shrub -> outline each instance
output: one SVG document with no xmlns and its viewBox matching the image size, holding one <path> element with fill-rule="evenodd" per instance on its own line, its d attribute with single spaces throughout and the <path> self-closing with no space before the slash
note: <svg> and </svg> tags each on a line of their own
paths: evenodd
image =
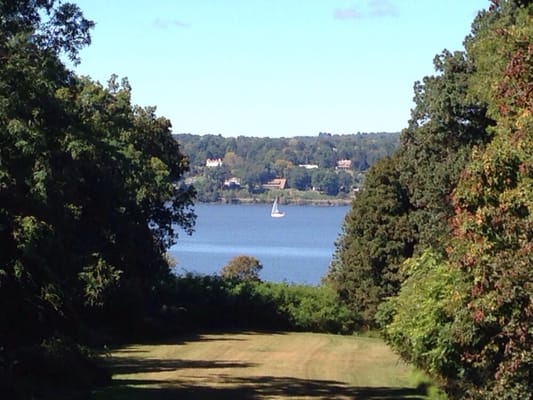
<svg viewBox="0 0 533 400">
<path fill-rule="evenodd" d="M 172 318 L 185 329 L 245 329 L 290 330 L 338 333 L 351 333 L 358 327 L 359 317 L 344 305 L 338 303 L 333 289 L 323 286 L 292 285 L 284 283 L 261 282 L 250 280 L 230 280 L 217 276 L 189 274 L 176 277 L 174 285 L 168 287 L 161 298 L 165 300 L 164 308 L 168 317 Z"/>
</svg>

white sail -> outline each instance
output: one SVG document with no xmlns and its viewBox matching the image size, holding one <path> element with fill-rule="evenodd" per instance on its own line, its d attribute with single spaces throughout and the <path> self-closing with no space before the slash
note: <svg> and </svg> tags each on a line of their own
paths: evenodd
<svg viewBox="0 0 533 400">
<path fill-rule="evenodd" d="M 271 217 L 278 218 L 282 217 L 286 214 L 285 213 L 279 210 L 278 203 L 278 198 L 276 197 L 272 207 L 271 213 Z"/>
</svg>

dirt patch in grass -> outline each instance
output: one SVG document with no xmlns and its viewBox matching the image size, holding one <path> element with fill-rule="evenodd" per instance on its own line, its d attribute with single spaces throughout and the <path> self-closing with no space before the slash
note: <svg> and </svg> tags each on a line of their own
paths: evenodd
<svg viewBox="0 0 533 400">
<path fill-rule="evenodd" d="M 112 386 L 98 391 L 92 396 L 96 400 L 138 400 L 243 399 L 425 399 L 425 392 L 412 383 L 413 369 L 401 362 L 380 339 L 305 333 L 251 333 L 201 335 L 193 339 L 157 345 L 134 345 L 119 349 L 111 353 L 108 362 L 114 373 Z"/>
</svg>

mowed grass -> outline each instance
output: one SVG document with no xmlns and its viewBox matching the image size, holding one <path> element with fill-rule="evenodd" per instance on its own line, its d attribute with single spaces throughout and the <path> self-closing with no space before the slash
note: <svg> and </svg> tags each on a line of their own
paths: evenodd
<svg viewBox="0 0 533 400">
<path fill-rule="evenodd" d="M 133 400 L 246 399 L 426 399 L 425 393 L 414 381 L 415 371 L 399 360 L 381 340 L 373 338 L 304 333 L 249 333 L 208 334 L 170 343 L 154 345 L 132 345 L 113 351 L 107 359 L 114 373 L 113 384 L 94 393 L 93 400 Z"/>
</svg>

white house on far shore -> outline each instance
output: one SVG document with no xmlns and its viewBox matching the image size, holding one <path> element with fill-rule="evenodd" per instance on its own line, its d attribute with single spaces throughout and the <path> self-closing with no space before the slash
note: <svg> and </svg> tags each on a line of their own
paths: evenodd
<svg viewBox="0 0 533 400">
<path fill-rule="evenodd" d="M 223 165 L 223 163 L 222 159 L 218 158 L 216 159 L 207 159 L 205 164 L 207 168 L 208 167 L 219 167 Z"/>
</svg>

